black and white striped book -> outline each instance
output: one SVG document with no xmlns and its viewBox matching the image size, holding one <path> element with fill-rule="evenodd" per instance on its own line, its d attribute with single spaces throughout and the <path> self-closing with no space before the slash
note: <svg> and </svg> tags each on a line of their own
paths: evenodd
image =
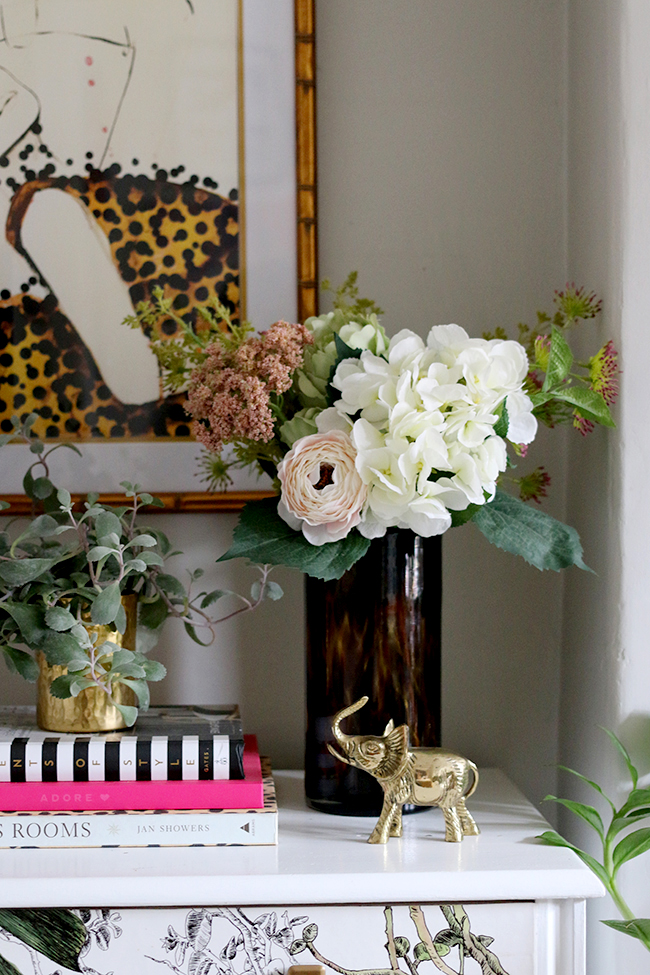
<svg viewBox="0 0 650 975">
<path fill-rule="evenodd" d="M 189 780 L 243 778 L 243 760 L 244 740 L 238 705 L 222 706 L 169 706 L 152 708 L 140 714 L 134 728 L 102 734 L 63 734 L 41 730 L 37 727 L 35 708 L 26 706 L 0 706 L 0 788 L 2 782 L 143 781 Z"/>
</svg>

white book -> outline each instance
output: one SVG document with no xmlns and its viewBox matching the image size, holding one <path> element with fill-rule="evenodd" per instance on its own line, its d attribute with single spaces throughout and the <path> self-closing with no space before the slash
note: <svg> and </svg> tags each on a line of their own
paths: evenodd
<svg viewBox="0 0 650 975">
<path fill-rule="evenodd" d="M 264 808 L 255 810 L 187 810 L 60 812 L 0 812 L 0 848 L 73 848 L 114 846 L 123 847 L 172 846 L 277 845 L 278 813 L 274 786 L 268 761 L 262 758 L 264 782 Z"/>
</svg>

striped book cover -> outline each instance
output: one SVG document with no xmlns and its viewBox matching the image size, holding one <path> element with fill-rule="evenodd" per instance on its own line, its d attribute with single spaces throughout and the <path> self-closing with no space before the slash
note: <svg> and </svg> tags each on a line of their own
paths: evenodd
<svg viewBox="0 0 650 975">
<path fill-rule="evenodd" d="M 11 706 L 0 707 L 0 782 L 93 782 L 237 779 L 243 776 L 243 734 L 240 714 L 237 705 L 220 706 L 169 706 L 152 708 L 140 714 L 134 728 L 103 734 L 62 734 L 40 730 L 36 723 L 35 707 Z"/>
</svg>

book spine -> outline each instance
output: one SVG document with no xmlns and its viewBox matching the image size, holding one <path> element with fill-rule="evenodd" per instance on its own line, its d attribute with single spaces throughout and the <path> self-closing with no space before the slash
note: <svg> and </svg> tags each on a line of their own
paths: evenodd
<svg viewBox="0 0 650 975">
<path fill-rule="evenodd" d="M 82 814 L 60 813 L 49 815 L 12 814 L 0 816 L 0 848 L 47 848 L 124 847 L 168 846 L 173 847 L 237 845 L 272 845 L 277 843 L 277 812 L 212 812 L 167 813 L 163 811 L 147 813 L 122 813 L 86 816 Z"/>
<path fill-rule="evenodd" d="M 243 762 L 245 778 L 237 780 L 233 779 L 138 781 L 80 781 L 50 782 L 32 781 L 0 783 L 0 810 L 12 812 L 26 811 L 33 812 L 134 810 L 201 809 L 260 809 L 264 806 L 261 769 L 255 736 L 247 736 Z"/>
<path fill-rule="evenodd" d="M 38 738 L 18 737 L 10 741 L 0 741 L 0 782 L 85 782 L 209 780 L 239 779 L 243 777 L 243 740 L 217 734 L 207 738 L 197 736 L 140 738 L 124 735 L 118 740 L 96 738 L 92 736 L 52 736 Z"/>
</svg>

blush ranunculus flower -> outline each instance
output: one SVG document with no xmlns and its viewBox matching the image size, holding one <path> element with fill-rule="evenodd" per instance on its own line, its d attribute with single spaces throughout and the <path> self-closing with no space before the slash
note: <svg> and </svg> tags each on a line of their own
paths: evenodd
<svg viewBox="0 0 650 975">
<path fill-rule="evenodd" d="M 356 450 L 349 436 L 341 430 L 331 430 L 303 437 L 296 442 L 278 466 L 278 475 L 282 488 L 278 511 L 281 518 L 294 529 L 302 531 L 306 539 L 314 546 L 343 539 L 360 522 L 362 510 L 367 500 L 368 489 L 356 469 Z"/>
</svg>

